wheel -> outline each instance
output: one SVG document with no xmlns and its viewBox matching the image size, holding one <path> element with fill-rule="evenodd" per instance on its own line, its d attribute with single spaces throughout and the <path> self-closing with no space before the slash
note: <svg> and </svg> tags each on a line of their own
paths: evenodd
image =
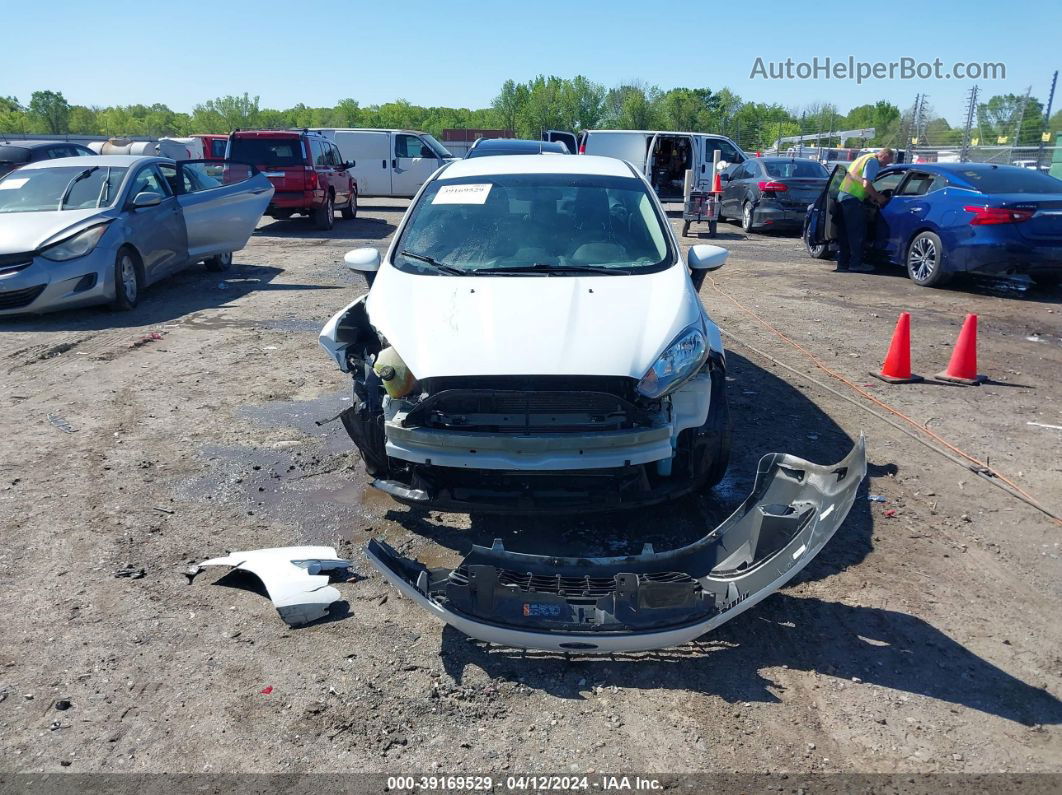
<svg viewBox="0 0 1062 795">
<path fill-rule="evenodd" d="M 806 250 L 812 258 L 821 259 L 825 260 L 830 258 L 830 247 L 828 242 L 814 244 L 810 242 L 810 229 L 805 229 L 803 239 Z"/>
<path fill-rule="evenodd" d="M 333 229 L 335 217 L 333 199 L 331 195 L 327 195 L 324 204 L 319 208 L 312 211 L 311 218 L 316 228 L 325 231 Z"/>
<path fill-rule="evenodd" d="M 113 309 L 120 311 L 127 311 L 137 307 L 142 284 L 138 259 L 133 251 L 128 248 L 121 248 L 116 256 L 115 266 L 115 297 L 111 305 Z"/>
<path fill-rule="evenodd" d="M 685 237 L 688 236 L 690 225 L 690 221 L 684 221 L 682 228 L 681 236 Z"/>
<path fill-rule="evenodd" d="M 949 280 L 950 274 L 945 273 L 943 269 L 943 248 L 939 236 L 932 232 L 925 231 L 918 234 L 912 241 L 909 247 L 906 260 L 906 266 L 910 279 L 920 286 L 931 287 L 941 286 Z"/>
<path fill-rule="evenodd" d="M 742 210 L 741 225 L 744 231 L 749 232 L 753 231 L 753 209 L 750 202 L 747 201 L 742 204 Z"/>
<path fill-rule="evenodd" d="M 1062 280 L 1062 274 L 1054 273 L 1046 273 L 1029 276 L 1037 287 L 1050 289 L 1057 288 Z"/>
<path fill-rule="evenodd" d="M 233 260 L 233 256 L 232 252 L 226 252 L 204 260 L 204 264 L 207 270 L 211 272 L 221 272 L 226 271 L 231 267 Z"/>
<path fill-rule="evenodd" d="M 347 220 L 352 220 L 356 218 L 357 214 L 357 195 L 356 191 L 352 191 L 350 199 L 347 206 L 344 207 L 341 212 L 343 218 Z"/>
</svg>

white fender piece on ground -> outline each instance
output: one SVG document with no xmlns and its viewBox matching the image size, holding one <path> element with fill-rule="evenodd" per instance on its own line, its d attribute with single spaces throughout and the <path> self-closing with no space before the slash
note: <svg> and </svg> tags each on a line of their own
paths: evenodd
<svg viewBox="0 0 1062 795">
<path fill-rule="evenodd" d="M 231 553 L 226 556 L 203 561 L 192 574 L 208 566 L 228 566 L 252 573 L 260 579 L 281 618 L 291 626 L 298 626 L 320 619 L 327 615 L 330 606 L 341 598 L 339 591 L 330 585 L 327 572 L 350 569 L 351 561 L 338 558 L 335 548 L 320 546 L 294 546 Z"/>
</svg>

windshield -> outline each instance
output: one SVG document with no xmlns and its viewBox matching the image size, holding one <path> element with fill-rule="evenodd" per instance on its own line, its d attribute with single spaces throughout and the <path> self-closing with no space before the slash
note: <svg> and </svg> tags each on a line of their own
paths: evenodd
<svg viewBox="0 0 1062 795">
<path fill-rule="evenodd" d="M 244 138 L 236 137 L 231 142 L 229 159 L 250 164 L 282 167 L 303 165 L 306 159 L 301 139 L 296 137 L 268 138 Z"/>
<path fill-rule="evenodd" d="M 817 162 L 809 160 L 790 160 L 786 161 L 765 161 L 764 165 L 769 176 L 776 179 L 793 178 L 819 178 L 824 179 L 829 176 L 825 168 Z"/>
<path fill-rule="evenodd" d="M 439 141 L 429 134 L 425 134 L 420 137 L 427 144 L 439 158 L 450 159 L 454 157 Z"/>
<path fill-rule="evenodd" d="M 961 178 L 982 193 L 1062 193 L 1062 181 L 1047 174 L 1028 169 L 1010 168 L 1001 168 L 988 170 L 967 169 L 957 172 Z"/>
<path fill-rule="evenodd" d="M 438 265 L 468 273 L 535 265 L 543 273 L 550 269 L 583 268 L 632 272 L 662 269 L 673 261 L 663 222 L 642 182 L 636 178 L 583 175 L 520 174 L 473 177 L 430 182 L 418 202 L 397 245 L 395 263 L 402 270 L 419 273 L 439 273 L 422 259 L 429 258 Z"/>
<path fill-rule="evenodd" d="M 60 210 L 75 210 L 108 207 L 115 203 L 127 169 L 123 167 L 105 167 L 66 166 L 35 169 L 31 168 L 14 171 L 0 180 L 0 213 L 30 212 Z"/>
</svg>

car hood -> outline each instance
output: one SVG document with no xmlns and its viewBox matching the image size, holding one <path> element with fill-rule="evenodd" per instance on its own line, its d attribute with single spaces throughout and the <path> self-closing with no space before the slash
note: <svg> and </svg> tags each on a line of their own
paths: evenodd
<svg viewBox="0 0 1062 795">
<path fill-rule="evenodd" d="M 46 244 L 59 241 L 81 228 L 88 226 L 95 220 L 103 221 L 109 219 L 98 207 L 84 210 L 73 210 L 11 213 L 0 213 L 0 254 L 20 253 L 38 250 Z"/>
<path fill-rule="evenodd" d="M 480 375 L 596 375 L 641 378 L 663 350 L 686 326 L 701 322 L 703 311 L 684 268 L 677 264 L 661 272 L 627 276 L 482 276 L 464 277 L 408 274 L 386 265 L 381 269 L 367 298 L 368 319 L 398 353 L 417 378 Z"/>
</svg>

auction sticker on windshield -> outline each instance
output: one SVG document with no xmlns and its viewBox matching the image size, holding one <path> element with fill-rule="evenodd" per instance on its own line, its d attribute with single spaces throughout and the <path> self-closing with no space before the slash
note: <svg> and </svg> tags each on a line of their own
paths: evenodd
<svg viewBox="0 0 1062 795">
<path fill-rule="evenodd" d="M 485 204 L 493 184 L 467 184 L 442 186 L 432 200 L 432 204 Z"/>
<path fill-rule="evenodd" d="M 13 179 L 10 179 L 0 182 L 0 190 L 11 190 L 20 188 L 28 182 L 30 178 L 17 178 Z"/>
</svg>

